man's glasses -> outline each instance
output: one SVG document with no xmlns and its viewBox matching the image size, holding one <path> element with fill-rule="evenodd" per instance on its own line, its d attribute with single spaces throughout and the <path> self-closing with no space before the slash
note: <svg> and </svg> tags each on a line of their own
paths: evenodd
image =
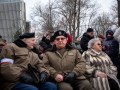
<svg viewBox="0 0 120 90">
<path fill-rule="evenodd" d="M 56 38 L 55 40 L 57 41 L 67 39 L 65 38 Z"/>
</svg>

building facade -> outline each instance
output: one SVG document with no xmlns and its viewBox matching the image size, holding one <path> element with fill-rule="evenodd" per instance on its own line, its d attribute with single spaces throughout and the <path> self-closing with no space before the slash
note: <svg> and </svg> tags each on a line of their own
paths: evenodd
<svg viewBox="0 0 120 90">
<path fill-rule="evenodd" d="M 4 38 L 2 39 L 6 39 L 7 42 L 12 42 L 14 40 L 14 36 L 17 34 L 19 33 L 17 32 L 24 32 L 26 23 L 26 11 L 25 4 L 23 0 L 0 0 L 0 35 Z"/>
</svg>

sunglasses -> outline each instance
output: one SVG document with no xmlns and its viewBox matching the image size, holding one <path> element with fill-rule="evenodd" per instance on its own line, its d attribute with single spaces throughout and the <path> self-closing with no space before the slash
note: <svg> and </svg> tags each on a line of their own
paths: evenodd
<svg viewBox="0 0 120 90">
<path fill-rule="evenodd" d="M 55 40 L 57 41 L 67 39 L 65 38 L 56 38 Z"/>
</svg>

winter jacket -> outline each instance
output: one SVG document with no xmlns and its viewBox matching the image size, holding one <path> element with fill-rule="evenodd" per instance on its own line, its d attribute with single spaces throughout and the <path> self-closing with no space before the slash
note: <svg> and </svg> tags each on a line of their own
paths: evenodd
<svg viewBox="0 0 120 90">
<path fill-rule="evenodd" d="M 66 50 L 62 56 L 59 52 L 58 52 L 56 47 L 54 45 L 53 48 L 50 50 L 45 52 L 43 58 L 43 62 L 44 60 L 45 65 L 50 72 L 51 78 L 54 79 L 57 74 L 62 74 L 64 77 L 64 74 L 68 72 L 72 72 L 76 73 L 77 79 L 85 79 L 85 77 L 83 75 L 86 69 L 85 68 L 85 61 L 82 57 L 78 50 L 69 48 L 69 45 L 66 45 Z"/>
<path fill-rule="evenodd" d="M 103 48 L 104 52 L 108 54 L 108 56 L 112 59 L 114 57 L 118 57 L 119 51 L 119 45 L 118 41 L 115 40 L 113 36 L 114 33 L 112 30 L 108 30 L 106 33 L 106 38 L 103 42 Z M 107 35 L 108 33 L 112 35 L 111 37 L 108 37 Z"/>
<path fill-rule="evenodd" d="M 85 33 L 84 33 L 81 39 L 80 44 L 83 51 L 83 52 L 87 50 L 88 49 L 87 45 L 88 46 L 89 39 L 90 40 L 94 38 L 90 36 Z"/>
<path fill-rule="evenodd" d="M 2 51 L 1 54 L 0 59 L 1 57 L 1 62 L 0 66 L 1 64 L 0 71 L 1 69 L 0 73 L 1 77 L 3 80 L 0 84 L 0 89 L 5 90 L 11 90 L 12 86 L 13 88 L 15 84 L 21 81 L 19 81 L 20 76 L 22 73 L 23 72 L 28 69 L 28 64 L 30 64 L 34 67 L 38 69 L 39 72 L 45 71 L 45 72 L 49 73 L 46 69 L 42 61 L 39 59 L 37 54 L 36 54 L 31 50 L 27 48 L 26 49 L 25 42 L 24 44 L 21 40 L 17 40 L 13 43 L 11 43 L 5 46 Z M 2 63 L 2 60 L 6 58 L 6 59 L 10 59 L 14 61 L 9 62 L 11 61 L 4 63 Z"/>
</svg>

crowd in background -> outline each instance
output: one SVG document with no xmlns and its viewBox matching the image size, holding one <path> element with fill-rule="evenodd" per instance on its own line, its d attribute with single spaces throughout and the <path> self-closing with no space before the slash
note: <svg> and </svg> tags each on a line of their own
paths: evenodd
<svg viewBox="0 0 120 90">
<path fill-rule="evenodd" d="M 40 79 L 41 79 L 46 82 L 47 80 L 49 81 L 48 77 L 52 77 L 50 80 L 53 82 L 53 83 L 49 83 L 51 82 L 48 82 L 42 86 L 45 86 L 50 85 L 50 87 L 47 87 L 52 89 L 43 89 L 43 87 L 36 87 L 41 89 L 39 90 L 56 90 L 56 86 L 53 84 L 54 83 L 58 83 L 57 84 L 58 90 L 74 90 L 72 89 L 79 90 L 120 90 L 120 84 L 119 86 L 120 76 L 120 57 L 119 52 L 120 32 L 120 28 L 118 28 L 115 32 L 112 30 L 107 30 L 105 35 L 100 34 L 96 38 L 94 35 L 94 29 L 92 28 L 88 28 L 81 38 L 76 36 L 75 41 L 72 40 L 72 36 L 64 31 L 60 30 L 51 33 L 48 31 L 44 34 L 38 45 L 35 45 L 35 43 L 31 43 L 34 44 L 33 47 L 34 48 L 30 48 L 32 51 L 30 55 L 37 54 L 39 59 L 36 60 L 36 63 L 31 61 L 29 62 L 33 64 L 42 67 L 43 72 L 41 71 L 40 75 Z M 4 61 L 10 61 L 9 60 L 4 60 L 4 58 L 7 58 L 14 59 L 20 58 L 18 62 L 16 63 L 23 64 L 24 69 L 25 67 L 24 65 L 28 62 L 21 63 L 20 59 L 24 59 L 20 53 L 26 54 L 26 57 L 30 58 L 27 56 L 27 51 L 20 48 L 23 48 L 28 47 L 30 43 L 26 39 L 24 42 L 24 38 L 32 38 L 35 36 L 28 33 L 22 34 L 24 35 L 19 36 L 19 40 L 15 40 L 13 43 L 17 45 L 18 47 L 14 46 L 15 45 L 10 45 L 8 49 L 6 49 L 7 44 L 5 40 L 2 39 L 2 35 L 0 38 L 0 52 L 2 53 L 0 58 L 3 63 L 0 65 L 4 65 Z M 9 50 L 13 48 L 13 47 L 18 49 L 19 46 L 21 51 L 21 53 L 14 52 L 17 54 L 20 56 L 19 57 L 9 58 L 10 54 L 12 55 L 13 55 L 14 51 L 10 53 Z M 45 70 L 46 68 L 40 64 L 39 60 L 42 60 L 45 65 L 47 68 L 46 72 Z M 24 78 L 20 79 L 24 82 L 25 82 L 26 77 L 23 73 L 22 77 Z M 62 48 L 63 49 L 59 48 L 62 41 L 65 42 Z M 10 90 L 21 90 L 19 89 L 14 89 L 18 87 L 17 86 L 13 89 L 7 89 Z M 24 89 L 20 88 L 23 90 L 38 90 L 36 89 Z M 4 72 L 0 74 L 2 77 L 2 74 L 7 76 Z M 68 50 L 68 56 L 65 56 L 65 55 Z M 32 59 L 37 57 L 31 56 Z M 88 84 L 87 79 L 90 83 L 90 85 Z M 3 54 L 6 54 L 7 52 L 7 57 Z M 65 67 L 61 69 L 62 66 L 66 66 Z M 59 58 L 59 53 L 61 58 L 63 59 Z M 10 65 L 6 67 L 10 68 Z M 78 60 L 76 64 L 76 62 L 77 58 Z M 86 79 L 83 77 L 85 75 Z M 64 82 L 65 83 L 60 83 L 60 82 Z M 8 52 L 6 51 L 4 50 L 8 50 Z M 58 61 L 54 60 L 58 59 Z M 60 62 L 59 64 L 56 62 Z M 83 62 L 83 66 L 81 65 Z M 5 66 L 1 67 L 5 68 Z M 20 71 L 22 71 L 19 67 Z M 72 64 L 75 63 L 75 65 Z M 57 55 L 58 52 L 58 57 Z M 58 65 L 60 64 L 61 66 Z M 71 67 L 68 66 L 70 65 Z M 84 67 L 85 64 L 85 69 Z M 15 79 L 17 78 L 12 78 Z"/>
</svg>

